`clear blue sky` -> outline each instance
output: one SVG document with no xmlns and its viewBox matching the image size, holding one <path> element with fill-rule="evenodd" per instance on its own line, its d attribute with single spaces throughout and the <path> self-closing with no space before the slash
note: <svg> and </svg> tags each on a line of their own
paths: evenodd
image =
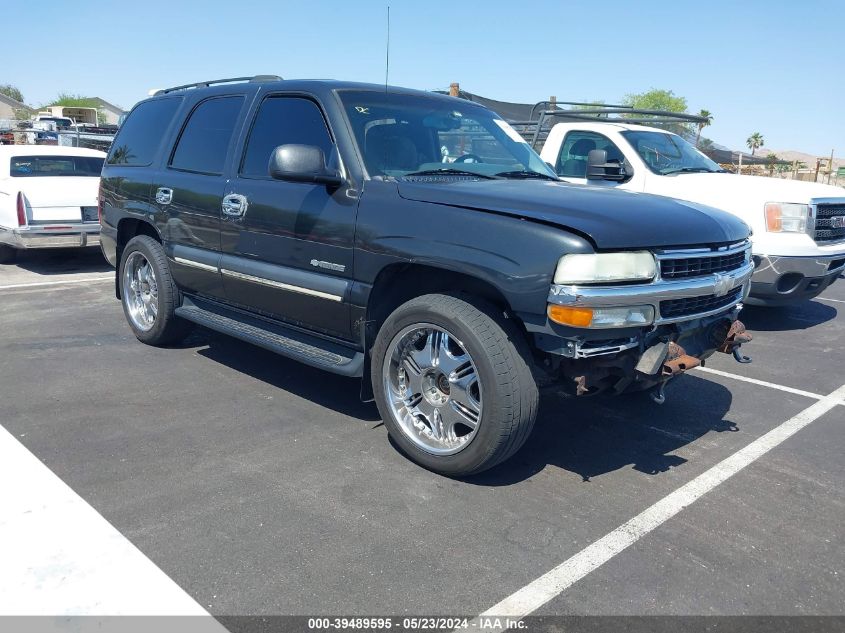
<svg viewBox="0 0 845 633">
<path fill-rule="evenodd" d="M 751 132 L 761 131 L 769 148 L 799 150 L 821 155 L 845 153 L 845 1 L 734 1 L 618 2 L 422 0 L 391 0 L 391 84 L 424 89 L 445 89 L 454 80 L 471 92 L 500 100 L 534 102 L 556 95 L 561 100 L 601 99 L 609 102 L 653 87 L 670 89 L 687 99 L 691 112 L 705 107 L 715 115 L 714 124 L 704 133 L 719 143 L 740 149 Z M 5 28 L 0 49 L 0 82 L 18 85 L 29 104 L 42 105 L 61 91 L 100 97 L 128 109 L 151 88 L 229 76 L 273 73 L 288 77 L 323 77 L 378 82 L 384 81 L 386 1 L 184 1 L 92 2 L 72 3 L 44 0 L 36 10 L 21 1 L 4 9 L 4 23 L 21 27 Z"/>
</svg>

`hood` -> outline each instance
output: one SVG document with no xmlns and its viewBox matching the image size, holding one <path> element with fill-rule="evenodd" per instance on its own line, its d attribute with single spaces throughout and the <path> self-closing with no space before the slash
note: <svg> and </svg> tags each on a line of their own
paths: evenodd
<svg viewBox="0 0 845 633">
<path fill-rule="evenodd" d="M 747 221 L 758 220 L 762 221 L 764 204 L 768 202 L 808 203 L 812 198 L 828 198 L 832 197 L 845 199 L 845 189 L 828 185 L 760 176 L 743 176 L 727 173 L 687 173 L 649 179 L 648 190 L 662 195 L 691 200 L 730 211 L 742 217 Z"/>
<path fill-rule="evenodd" d="M 692 202 L 684 202 L 663 197 L 604 188 L 547 181 L 527 180 L 463 181 L 435 183 L 398 182 L 399 195 L 406 199 L 504 214 L 548 223 L 587 236 L 599 250 L 694 246 L 739 241 L 749 236 L 749 229 L 742 221 L 727 213 Z"/>
</svg>

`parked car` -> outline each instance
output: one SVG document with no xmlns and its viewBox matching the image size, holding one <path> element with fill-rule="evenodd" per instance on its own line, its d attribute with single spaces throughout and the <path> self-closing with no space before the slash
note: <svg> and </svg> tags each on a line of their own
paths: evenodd
<svg viewBox="0 0 845 633">
<path fill-rule="evenodd" d="M 162 90 L 136 106 L 120 128 L 102 173 L 102 251 L 116 269 L 116 292 L 135 337 L 153 346 L 178 342 L 193 322 L 337 374 L 362 378 L 362 398 L 375 399 L 389 433 L 412 460 L 452 477 L 479 472 L 509 458 L 528 438 L 537 412 L 539 387 L 577 395 L 650 389 L 659 401 L 664 383 L 717 351 L 734 354 L 749 337 L 737 318 L 752 270 L 748 226 L 728 213 L 666 198 L 566 185 L 502 118 L 485 108 L 450 97 L 397 88 L 331 81 L 285 81 L 263 77 Z M 441 148 L 452 148 L 448 163 Z"/>
<path fill-rule="evenodd" d="M 788 305 L 816 297 L 845 271 L 845 191 L 835 186 L 757 176 L 735 175 L 726 171 L 680 136 L 664 129 L 629 122 L 624 119 L 554 123 L 539 151 L 544 160 L 553 165 L 558 175 L 567 182 L 583 183 L 661 195 L 716 207 L 734 214 L 752 227 L 755 270 L 747 303 L 768 306 Z"/>
<path fill-rule="evenodd" d="M 95 246 L 99 244 L 98 193 L 100 173 L 106 154 L 100 151 L 81 148 L 35 145 L 2 145 L 0 149 L 0 263 L 13 260 L 18 250 Z"/>
</svg>

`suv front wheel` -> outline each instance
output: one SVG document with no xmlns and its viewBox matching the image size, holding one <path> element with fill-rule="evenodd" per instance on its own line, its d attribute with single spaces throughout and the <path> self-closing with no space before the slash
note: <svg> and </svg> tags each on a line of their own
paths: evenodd
<svg viewBox="0 0 845 633">
<path fill-rule="evenodd" d="M 190 323 L 177 317 L 174 312 L 179 303 L 179 293 L 172 278 L 165 253 L 160 243 L 148 236 L 142 235 L 133 238 L 128 242 L 122 254 L 118 275 L 124 313 L 136 338 L 149 345 L 165 345 L 175 343 L 185 338 L 191 329 Z"/>
<path fill-rule="evenodd" d="M 371 376 L 377 405 L 390 435 L 409 457 L 424 467 L 448 476 L 466 476 L 483 471 L 509 458 L 523 445 L 533 426 L 538 404 L 538 391 L 527 362 L 527 348 L 518 329 L 491 306 L 467 297 L 433 294 L 415 298 L 396 309 L 381 327 L 372 351 Z"/>
</svg>

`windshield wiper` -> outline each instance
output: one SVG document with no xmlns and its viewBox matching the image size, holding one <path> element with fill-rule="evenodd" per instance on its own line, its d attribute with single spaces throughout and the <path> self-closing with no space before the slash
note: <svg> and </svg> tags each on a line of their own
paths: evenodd
<svg viewBox="0 0 845 633">
<path fill-rule="evenodd" d="M 412 172 L 403 175 L 403 177 L 414 176 L 437 175 L 462 175 L 471 176 L 483 179 L 494 179 L 496 177 L 467 170 L 451 168 L 439 168 L 437 169 L 431 169 Z"/>
<path fill-rule="evenodd" d="M 668 175 L 676 173 L 724 173 L 728 170 L 721 169 L 715 170 L 705 167 L 685 167 L 663 172 L 661 173 L 664 175 Z"/>
<path fill-rule="evenodd" d="M 496 176 L 505 178 L 536 179 L 541 179 L 557 181 L 560 179 L 543 173 L 530 170 L 516 170 L 514 171 L 497 172 Z"/>
</svg>

